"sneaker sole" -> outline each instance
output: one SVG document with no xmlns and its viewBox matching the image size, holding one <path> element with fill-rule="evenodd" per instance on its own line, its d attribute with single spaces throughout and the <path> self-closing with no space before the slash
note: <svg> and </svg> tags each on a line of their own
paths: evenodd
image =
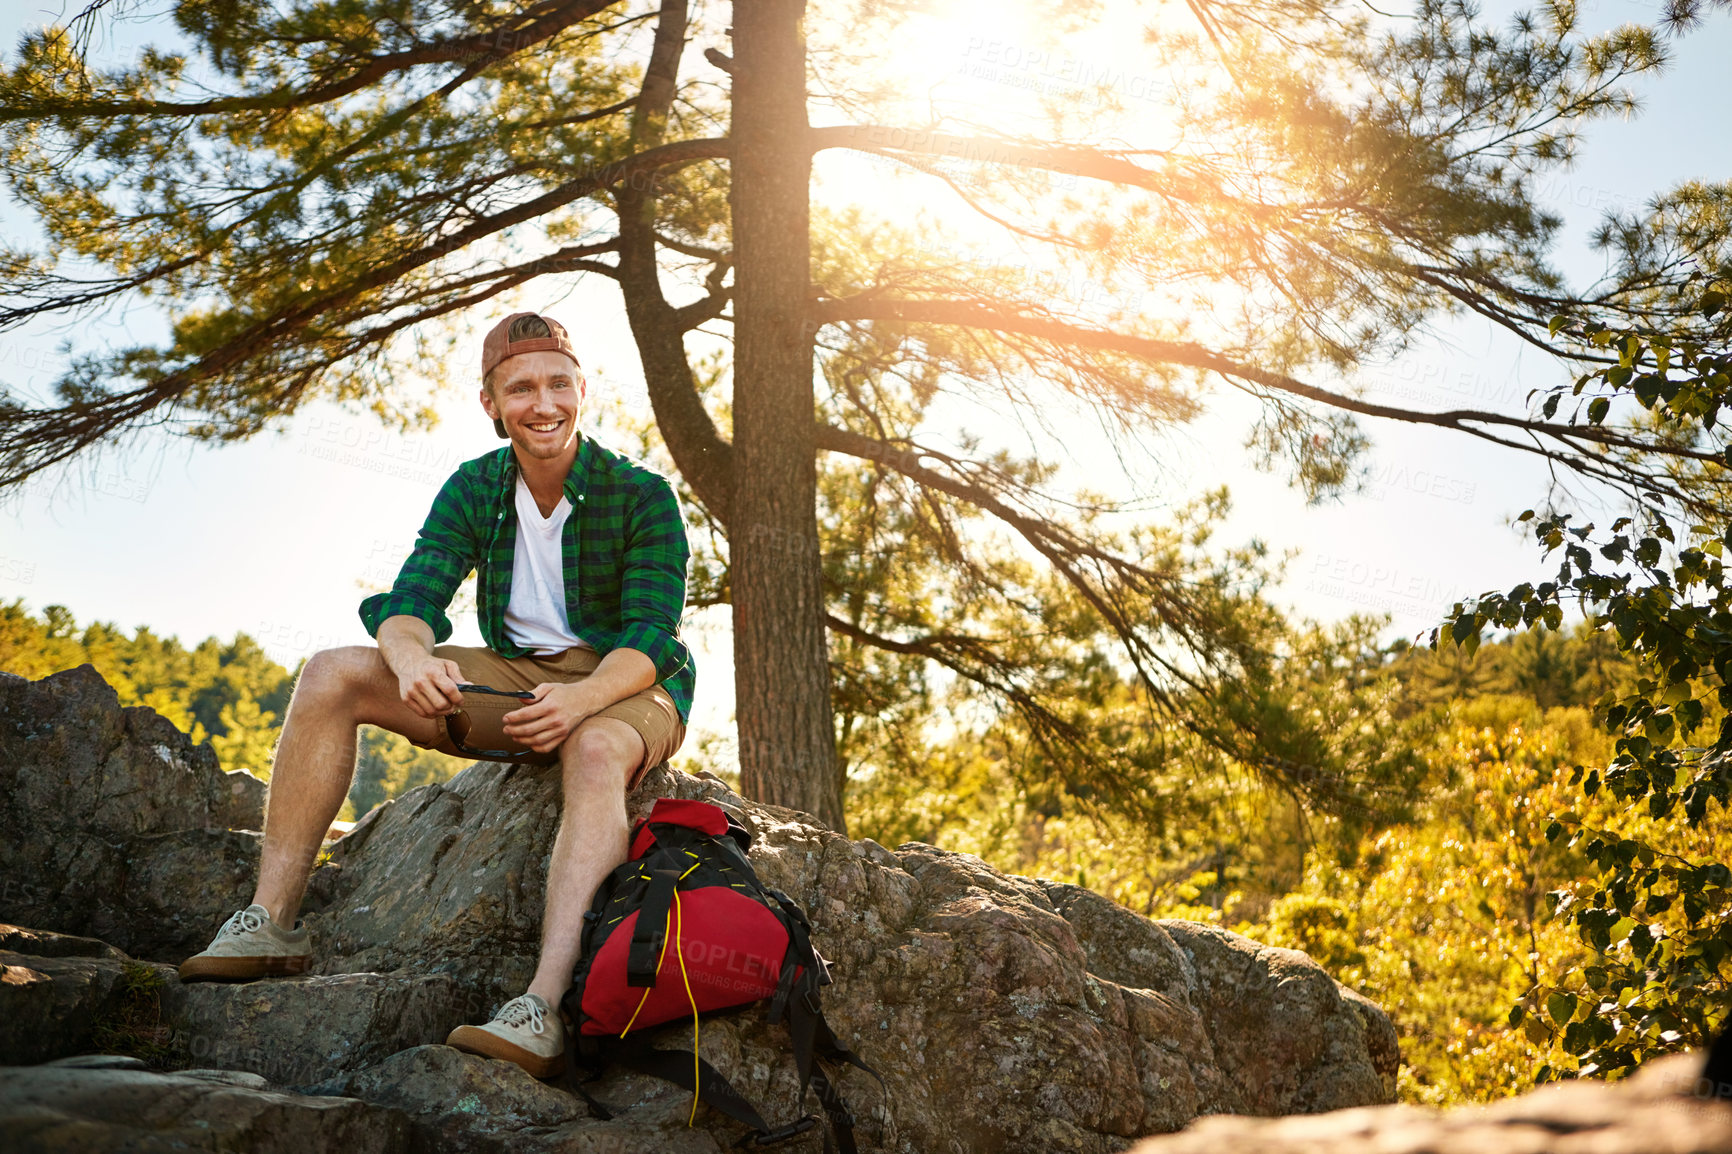
<svg viewBox="0 0 1732 1154">
<path fill-rule="evenodd" d="M 188 959 L 178 968 L 179 977 L 182 982 L 202 980 L 241 981 L 277 976 L 291 976 L 304 973 L 311 967 L 311 955 L 235 957 L 198 955 Z"/>
<path fill-rule="evenodd" d="M 448 1036 L 446 1044 L 460 1051 L 513 1062 L 538 1079 L 554 1078 L 564 1070 L 564 1053 L 551 1057 L 539 1055 L 475 1026 L 463 1025 L 458 1027 Z"/>
</svg>

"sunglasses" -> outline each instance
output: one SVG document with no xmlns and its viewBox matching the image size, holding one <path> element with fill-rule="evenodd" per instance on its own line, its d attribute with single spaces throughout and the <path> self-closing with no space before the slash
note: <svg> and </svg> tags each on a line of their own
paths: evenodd
<svg viewBox="0 0 1732 1154">
<path fill-rule="evenodd" d="M 446 729 L 454 747 L 463 754 L 473 759 L 532 765 L 548 765 L 558 761 L 558 751 L 544 753 L 533 750 L 504 750 L 475 748 L 465 742 L 475 727 L 473 721 L 462 707 L 445 717 Z M 459 693 L 484 695 L 530 701 L 535 699 L 534 693 L 529 691 L 507 691 L 481 685 L 463 683 L 457 686 Z"/>
</svg>

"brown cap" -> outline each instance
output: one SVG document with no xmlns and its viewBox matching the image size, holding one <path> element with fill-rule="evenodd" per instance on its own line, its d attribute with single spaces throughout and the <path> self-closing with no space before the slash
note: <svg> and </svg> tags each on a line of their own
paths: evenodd
<svg viewBox="0 0 1732 1154">
<path fill-rule="evenodd" d="M 565 328 L 555 320 L 532 312 L 518 312 L 505 317 L 486 334 L 483 344 L 482 371 L 483 379 L 505 360 L 515 355 L 544 351 L 559 351 L 570 357 L 574 364 L 580 364 Z M 512 323 L 520 318 L 538 315 L 553 335 L 549 337 L 528 338 L 511 341 L 508 337 Z"/>
</svg>

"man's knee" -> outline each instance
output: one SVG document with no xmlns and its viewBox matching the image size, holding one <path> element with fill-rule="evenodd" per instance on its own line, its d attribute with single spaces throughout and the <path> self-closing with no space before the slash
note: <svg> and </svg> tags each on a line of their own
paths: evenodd
<svg viewBox="0 0 1732 1154">
<path fill-rule="evenodd" d="M 310 657 L 300 673 L 295 689 L 295 695 L 328 700 L 352 700 L 372 679 L 381 660 L 376 647 L 349 646 L 317 651 Z"/>
<path fill-rule="evenodd" d="M 642 738 L 626 724 L 609 717 L 588 720 L 567 737 L 561 748 L 561 760 L 566 791 L 621 790 L 625 782 L 641 763 L 644 753 Z"/>
</svg>

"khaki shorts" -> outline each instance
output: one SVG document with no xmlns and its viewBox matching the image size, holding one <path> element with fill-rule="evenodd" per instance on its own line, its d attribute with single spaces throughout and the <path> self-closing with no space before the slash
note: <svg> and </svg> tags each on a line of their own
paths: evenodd
<svg viewBox="0 0 1732 1154">
<path fill-rule="evenodd" d="M 576 647 L 558 653 L 507 658 L 487 648 L 441 645 L 433 648 L 433 656 L 454 661 L 462 672 L 463 682 L 514 691 L 531 690 L 542 683 L 571 683 L 583 681 L 600 664 L 601 656 L 591 649 Z M 646 758 L 629 779 L 627 789 L 634 788 L 646 771 L 667 761 L 681 745 L 686 732 L 671 697 L 660 683 L 597 712 L 592 716 L 613 718 L 629 724 L 643 739 Z M 504 735 L 500 721 L 504 713 L 523 707 L 523 701 L 501 697 L 487 703 L 496 707 L 488 713 L 466 707 L 473 725 L 466 742 L 470 747 L 519 751 L 528 748 Z M 459 757 L 468 756 L 456 748 L 446 727 L 446 718 L 438 718 L 438 739 L 428 747 Z"/>
</svg>

